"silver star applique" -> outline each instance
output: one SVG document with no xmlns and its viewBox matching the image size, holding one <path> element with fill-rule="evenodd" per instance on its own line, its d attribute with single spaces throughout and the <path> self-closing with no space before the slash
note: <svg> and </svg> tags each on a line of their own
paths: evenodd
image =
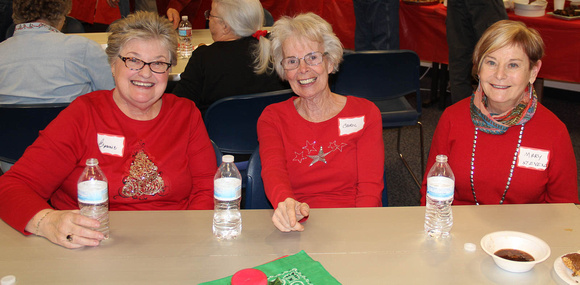
<svg viewBox="0 0 580 285">
<path fill-rule="evenodd" d="M 322 147 L 320 147 L 319 153 L 316 155 L 308 155 L 308 157 L 312 159 L 312 161 L 309 166 L 311 166 L 316 163 L 320 161 L 320 162 L 324 162 L 326 164 L 327 162 L 325 158 L 330 152 L 328 153 L 324 153 Z"/>
</svg>

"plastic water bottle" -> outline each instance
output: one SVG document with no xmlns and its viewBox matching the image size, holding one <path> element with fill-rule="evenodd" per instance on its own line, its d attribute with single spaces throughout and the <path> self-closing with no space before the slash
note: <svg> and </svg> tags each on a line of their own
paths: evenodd
<svg viewBox="0 0 580 285">
<path fill-rule="evenodd" d="M 427 193 L 426 197 L 425 230 L 428 236 L 435 238 L 448 238 L 453 224 L 453 218 L 451 206 L 453 201 L 454 193 L 455 177 L 448 163 L 448 159 L 446 155 L 436 155 L 436 162 L 430 170 L 427 177 Z"/>
<path fill-rule="evenodd" d="M 231 155 L 223 155 L 222 162 L 214 177 L 214 203 L 213 234 L 219 240 L 228 240 L 237 238 L 241 234 L 242 226 L 242 221 L 240 209 L 241 193 L 241 176 L 237 168 L 234 163 L 234 157 Z"/>
<path fill-rule="evenodd" d="M 86 162 L 86 167 L 79 178 L 77 186 L 78 192 L 78 198 L 80 213 L 85 216 L 96 219 L 100 222 L 100 226 L 97 230 L 103 233 L 106 239 L 109 238 L 109 211 L 108 181 L 99 166 L 97 158 L 89 158 Z"/>
<path fill-rule="evenodd" d="M 190 58 L 192 54 L 193 49 L 192 40 L 192 25 L 188 20 L 188 16 L 182 16 L 182 19 L 179 25 L 178 30 L 179 34 L 178 53 L 181 58 Z"/>
</svg>

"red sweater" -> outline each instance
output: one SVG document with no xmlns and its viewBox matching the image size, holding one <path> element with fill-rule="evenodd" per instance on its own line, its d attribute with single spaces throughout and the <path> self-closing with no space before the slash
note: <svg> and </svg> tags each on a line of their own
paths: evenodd
<svg viewBox="0 0 580 285">
<path fill-rule="evenodd" d="M 77 209 L 77 182 L 88 158 L 97 158 L 100 166 L 108 179 L 110 210 L 164 210 L 213 209 L 213 177 L 217 168 L 215 154 L 199 112 L 192 101 L 164 93 L 161 111 L 155 119 L 147 121 L 137 121 L 126 116 L 113 101 L 112 91 L 104 90 L 80 96 L 41 132 L 39 137 L 10 170 L 0 178 L 0 218 L 22 233 L 29 220 L 39 211 L 50 207 L 46 201 L 51 200 L 53 207 L 60 210 Z"/>
<path fill-rule="evenodd" d="M 564 124 L 551 112 L 538 102 L 537 110 L 532 119 L 525 124 L 518 160 L 504 203 L 509 204 L 540 203 L 578 203 L 577 166 L 569 134 Z M 449 158 L 449 163 L 455 176 L 455 187 L 454 204 L 475 204 L 470 183 L 470 161 L 472 153 L 475 127 L 470 116 L 470 98 L 466 98 L 445 110 L 439 121 L 433 137 L 425 177 L 434 163 L 436 154 L 446 154 Z M 499 204 L 507 183 L 521 126 L 513 126 L 504 135 L 490 135 L 479 130 L 475 155 L 474 186 L 477 199 L 480 204 Z M 542 154 L 547 160 L 547 164 L 536 169 L 521 166 L 522 162 L 533 161 L 523 156 L 527 154 Z M 421 189 L 421 204 L 425 206 L 426 178 Z M 545 163 L 540 158 L 534 162 Z"/>
<path fill-rule="evenodd" d="M 380 112 L 371 101 L 347 95 L 347 103 L 340 113 L 327 121 L 316 123 L 309 122 L 299 115 L 294 105 L 295 97 L 283 102 L 267 106 L 258 121 L 258 133 L 262 166 L 262 175 L 267 196 L 274 207 L 289 197 L 308 204 L 314 208 L 345 207 L 374 207 L 381 206 L 381 195 L 383 188 L 384 145 L 382 137 L 382 124 Z"/>
</svg>

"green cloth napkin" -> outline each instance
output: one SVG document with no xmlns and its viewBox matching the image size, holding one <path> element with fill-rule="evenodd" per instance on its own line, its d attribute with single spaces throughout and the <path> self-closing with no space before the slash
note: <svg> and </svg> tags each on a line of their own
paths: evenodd
<svg viewBox="0 0 580 285">
<path fill-rule="evenodd" d="M 299 253 L 272 261 L 254 268 L 263 271 L 268 277 L 268 281 L 273 282 L 278 278 L 282 281 L 282 284 L 302 284 L 306 285 L 327 284 L 341 284 L 332 275 L 331 276 L 319 262 L 315 261 L 303 251 L 300 251 Z M 226 284 L 230 284 L 232 276 L 228 276 L 214 281 L 206 282 L 201 284 L 209 285 Z M 294 283 L 299 281 L 303 283 Z"/>
</svg>

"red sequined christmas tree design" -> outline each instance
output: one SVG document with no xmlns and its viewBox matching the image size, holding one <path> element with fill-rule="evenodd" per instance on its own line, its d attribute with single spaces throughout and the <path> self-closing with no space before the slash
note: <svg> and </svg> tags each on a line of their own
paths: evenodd
<svg viewBox="0 0 580 285">
<path fill-rule="evenodd" d="M 129 175 L 123 179 L 124 185 L 121 191 L 120 195 L 124 197 L 132 197 L 138 199 L 147 199 L 143 196 L 152 196 L 158 194 L 163 195 L 165 191 L 165 184 L 163 179 L 158 171 L 158 167 L 150 160 L 147 154 L 142 149 L 133 156 L 134 160 L 131 164 L 129 174 Z"/>
</svg>

